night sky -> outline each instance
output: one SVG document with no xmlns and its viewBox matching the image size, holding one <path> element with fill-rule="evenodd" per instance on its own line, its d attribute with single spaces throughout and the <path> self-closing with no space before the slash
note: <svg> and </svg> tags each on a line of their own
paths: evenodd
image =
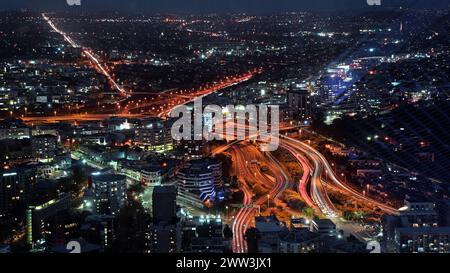
<svg viewBox="0 0 450 273">
<path fill-rule="evenodd" d="M 69 7 L 65 0 L 0 0 L 0 9 L 7 10 L 25 8 L 50 11 L 55 10 L 81 10 L 86 11 L 111 10 L 138 12 L 170 12 L 193 13 L 218 12 L 246 12 L 251 13 L 274 12 L 310 10 L 325 11 L 338 11 L 375 8 L 367 5 L 366 0 L 82 0 L 82 7 Z M 437 8 L 448 7 L 449 0 L 381 0 L 384 7 L 389 6 L 420 7 L 433 7 Z"/>
</svg>

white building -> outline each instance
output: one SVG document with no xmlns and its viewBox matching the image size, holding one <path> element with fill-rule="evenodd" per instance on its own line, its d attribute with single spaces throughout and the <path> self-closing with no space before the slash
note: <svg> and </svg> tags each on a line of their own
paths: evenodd
<svg viewBox="0 0 450 273">
<path fill-rule="evenodd" d="M 177 176 L 178 190 L 178 199 L 183 203 L 201 208 L 203 208 L 205 204 L 214 202 L 217 191 L 223 184 L 222 177 L 222 169 L 221 162 L 213 158 L 207 158 L 203 159 L 189 161 L 184 168 L 179 171 Z"/>
</svg>

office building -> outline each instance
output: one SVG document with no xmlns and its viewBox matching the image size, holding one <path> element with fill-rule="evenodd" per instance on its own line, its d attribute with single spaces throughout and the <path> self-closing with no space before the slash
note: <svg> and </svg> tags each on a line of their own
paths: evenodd
<svg viewBox="0 0 450 273">
<path fill-rule="evenodd" d="M 30 138 L 31 132 L 29 127 L 24 124 L 22 120 L 8 119 L 6 119 L 0 122 L 0 140 L 7 139 L 21 139 Z"/>
<path fill-rule="evenodd" d="M 142 122 L 135 130 L 136 140 L 138 146 L 148 151 L 160 153 L 167 152 L 173 149 L 173 140 L 171 134 L 171 123 L 157 118 L 152 119 L 147 119 Z"/>
<path fill-rule="evenodd" d="M 167 186 L 165 187 L 159 186 L 154 189 L 152 196 L 152 205 L 153 221 L 148 226 L 146 234 L 146 251 L 149 253 L 175 253 L 181 251 L 181 226 L 176 214 L 177 210 L 176 203 L 176 188 L 172 186 Z"/>
<path fill-rule="evenodd" d="M 383 234 L 382 243 L 383 252 L 397 253 L 426 252 L 439 252 L 447 246 L 445 244 L 447 228 L 439 226 L 439 214 L 437 213 L 435 203 L 422 197 L 408 197 L 405 201 L 405 206 L 400 209 L 400 215 L 396 216 L 384 216 L 382 220 L 382 230 Z"/>
<path fill-rule="evenodd" d="M 450 253 L 450 227 L 425 227 L 417 228 L 408 227 L 404 228 L 395 228 L 395 253 Z"/>
<path fill-rule="evenodd" d="M 39 160 L 39 161 L 46 162 L 52 161 L 53 159 L 56 155 L 58 148 L 58 137 L 54 135 L 38 135 L 32 137 L 31 140 L 32 153 L 33 157 Z"/>
<path fill-rule="evenodd" d="M 152 203 L 153 221 L 154 223 L 165 222 L 172 223 L 176 222 L 177 218 L 177 207 L 176 202 L 177 192 L 175 186 L 158 186 L 154 188 L 152 198 Z"/>
<path fill-rule="evenodd" d="M 205 205 L 209 205 L 215 200 L 217 188 L 222 186 L 223 183 L 222 178 L 222 167 L 220 161 L 213 158 L 207 158 L 205 159 L 188 161 L 185 167 L 180 170 L 177 175 L 178 193 L 178 197 L 181 202 L 201 208 Z"/>
<path fill-rule="evenodd" d="M 182 251 L 190 253 L 223 253 L 229 246 L 228 241 L 224 239 L 223 231 L 224 227 L 220 215 L 204 215 L 197 217 L 187 217 L 182 223 Z"/>
<path fill-rule="evenodd" d="M 312 104 L 310 94 L 308 90 L 295 88 L 290 88 L 287 93 L 287 101 L 289 108 L 290 114 L 293 119 L 302 123 L 307 122 L 311 120 L 312 108 Z"/>
<path fill-rule="evenodd" d="M 95 213 L 102 215 L 107 215 L 116 216 L 119 212 L 121 208 L 125 205 L 126 201 L 126 177 L 123 175 L 106 174 L 104 175 L 96 175 L 92 177 L 92 182 L 93 204 L 94 209 Z"/>
<path fill-rule="evenodd" d="M 8 216 L 11 211 L 16 208 L 19 203 L 24 201 L 28 198 L 35 187 L 37 178 L 35 168 L 31 166 L 24 165 L 12 169 L 0 170 L 0 218 Z"/>
<path fill-rule="evenodd" d="M 153 223 L 149 225 L 148 230 L 146 234 L 146 251 L 149 253 L 176 253 L 180 252 L 181 248 L 181 228 L 179 223 L 160 222 L 155 224 Z"/>
<path fill-rule="evenodd" d="M 49 244 L 54 244 L 58 241 L 64 242 L 64 236 L 65 230 L 61 226 L 65 217 L 61 215 L 63 212 L 67 212 L 71 207 L 71 194 L 62 194 L 57 198 L 38 206 L 30 206 L 27 211 L 27 243 L 34 247 L 46 246 Z"/>
</svg>

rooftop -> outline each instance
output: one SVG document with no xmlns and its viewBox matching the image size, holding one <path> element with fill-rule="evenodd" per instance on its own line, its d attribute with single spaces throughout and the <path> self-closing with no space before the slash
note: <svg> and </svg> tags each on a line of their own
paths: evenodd
<svg viewBox="0 0 450 273">
<path fill-rule="evenodd" d="M 106 182 L 114 182 L 127 179 L 125 178 L 127 177 L 123 175 L 107 174 L 102 174 L 104 175 L 93 176 L 93 181 Z"/>
</svg>

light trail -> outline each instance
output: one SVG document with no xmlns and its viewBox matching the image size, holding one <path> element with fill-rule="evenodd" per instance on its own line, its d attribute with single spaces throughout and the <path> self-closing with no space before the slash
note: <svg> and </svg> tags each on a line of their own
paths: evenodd
<svg viewBox="0 0 450 273">
<path fill-rule="evenodd" d="M 291 138 L 285 136 L 281 136 L 285 143 L 290 143 L 300 151 L 310 156 L 316 157 L 316 161 L 320 163 L 321 168 L 325 169 L 328 178 L 340 188 L 346 192 L 354 197 L 355 199 L 370 203 L 379 208 L 387 213 L 395 215 L 398 214 L 398 210 L 394 208 L 370 198 L 367 197 L 353 189 L 338 179 L 337 176 L 331 167 L 328 161 L 322 154 L 312 147 L 301 141 Z"/>
<path fill-rule="evenodd" d="M 88 48 L 83 47 L 75 42 L 73 39 L 64 32 L 57 27 L 45 13 L 42 13 L 42 15 L 43 19 L 47 22 L 52 29 L 63 37 L 65 41 L 75 48 L 82 48 L 84 54 L 91 60 L 94 65 L 95 69 L 106 77 L 113 88 L 119 91 L 121 95 L 126 96 L 128 95 L 126 91 L 118 85 L 114 79 L 109 73 L 103 66 L 97 58 L 92 54 Z"/>
<path fill-rule="evenodd" d="M 261 73 L 262 69 L 255 69 L 244 74 L 228 77 L 214 84 L 208 84 L 192 90 L 177 90 L 171 89 L 159 94 L 155 93 L 156 98 L 144 102 L 138 103 L 134 101 L 129 101 L 122 107 L 120 112 L 124 114 L 141 109 L 141 113 L 145 109 L 149 110 L 149 115 L 156 116 L 163 118 L 169 117 L 171 112 L 177 107 L 193 102 L 195 99 L 199 99 L 235 85 L 243 83 L 253 78 L 255 74 Z M 133 93 L 134 95 L 139 93 Z"/>
<path fill-rule="evenodd" d="M 269 196 L 271 199 L 276 200 L 289 186 L 289 176 L 284 172 L 282 167 L 272 158 L 267 158 L 257 149 L 253 146 L 249 145 L 244 148 L 233 147 L 233 151 L 235 156 L 235 161 L 239 169 L 240 180 L 244 181 L 241 185 L 241 189 L 243 190 L 245 195 L 244 202 L 245 207 L 238 212 L 233 223 L 233 252 L 238 253 L 243 253 L 248 251 L 244 237 L 245 231 L 252 225 L 255 215 L 254 207 L 259 207 L 266 203 L 268 200 L 266 195 L 260 197 L 255 201 L 253 203 L 253 208 L 247 208 L 251 203 L 253 194 L 251 190 L 245 182 L 245 180 L 251 178 L 258 183 L 262 184 L 271 189 Z M 247 165 L 253 160 L 259 158 L 268 167 L 270 171 L 275 177 L 275 182 L 262 173 L 258 167 L 251 171 Z"/>
<path fill-rule="evenodd" d="M 296 157 L 299 162 L 307 172 L 312 174 L 311 183 L 311 198 L 306 190 L 307 176 L 303 175 L 302 180 L 299 186 L 299 191 L 305 201 L 310 207 L 315 208 L 318 206 L 321 211 L 327 216 L 331 218 L 337 218 L 340 213 L 339 212 L 329 198 L 327 191 L 322 180 L 322 176 L 325 170 L 327 178 L 330 178 L 345 194 L 349 194 L 356 199 L 373 205 L 390 214 L 398 214 L 398 210 L 387 205 L 367 197 L 353 189 L 338 179 L 336 175 L 333 171 L 327 159 L 320 153 L 312 147 L 298 140 L 281 135 L 280 135 L 282 139 L 280 141 L 280 146 L 287 149 L 292 154 Z M 304 154 L 313 162 L 314 167 L 308 165 L 304 158 L 300 154 Z M 216 152 L 220 152 L 225 150 L 236 142 L 229 144 Z M 248 125 L 244 127 L 248 129 Z"/>
<path fill-rule="evenodd" d="M 324 186 L 321 178 L 323 170 L 323 166 L 317 156 L 311 153 L 305 153 L 307 158 L 309 158 L 313 165 L 311 173 L 308 166 L 308 165 L 304 159 L 300 155 L 303 151 L 286 141 L 281 144 L 281 147 L 289 151 L 299 162 L 303 167 L 311 176 L 310 180 L 311 184 L 310 194 L 308 194 L 306 187 L 306 181 L 310 177 L 306 177 L 304 172 L 302 179 L 299 184 L 299 192 L 304 200 L 310 207 L 315 208 L 319 208 L 320 211 L 329 218 L 333 219 L 338 217 L 339 213 L 330 199 L 327 191 Z"/>
<path fill-rule="evenodd" d="M 276 187 L 274 188 L 270 194 L 270 196 L 272 196 L 275 201 L 279 199 L 281 195 L 282 194 L 289 188 L 291 179 L 290 179 L 281 163 L 270 153 L 270 152 L 266 154 L 266 159 L 270 161 L 271 164 L 268 164 L 268 167 L 272 174 L 276 175 Z"/>
<path fill-rule="evenodd" d="M 145 118 L 146 116 L 139 114 L 73 114 L 69 115 L 48 116 L 40 117 L 35 117 L 29 116 L 21 118 L 24 122 L 28 123 L 39 124 L 49 123 L 68 122 L 92 121 L 103 120 L 110 118 L 117 117 L 133 119 L 134 118 Z"/>
<path fill-rule="evenodd" d="M 245 220 L 250 211 L 248 207 L 252 201 L 252 193 L 247 184 L 244 178 L 247 174 L 248 170 L 247 170 L 241 155 L 239 151 L 236 147 L 233 147 L 233 151 L 235 156 L 236 172 L 239 178 L 241 189 L 244 193 L 243 208 L 240 209 L 236 215 L 232 227 L 233 234 L 232 247 L 234 253 L 243 253 L 247 252 L 247 245 L 244 236 L 246 229 L 245 224 Z"/>
<path fill-rule="evenodd" d="M 315 165 L 311 185 L 312 183 L 312 195 L 314 200 L 318 205 L 321 210 L 328 218 L 333 219 L 338 217 L 339 213 L 330 199 L 328 194 L 322 183 L 321 178 L 322 170 L 322 166 L 319 160 L 318 160 L 311 156 Z"/>
<path fill-rule="evenodd" d="M 179 104 L 165 111 L 160 112 L 158 115 L 160 117 L 168 117 L 173 110 L 177 107 L 193 102 L 195 99 L 199 99 L 235 85 L 237 85 L 250 80 L 254 75 L 262 72 L 262 69 L 255 69 L 255 70 L 244 74 L 240 76 L 233 77 L 233 78 L 222 81 L 216 84 L 211 87 L 201 89 L 193 92 L 192 97 L 181 104 Z"/>
<path fill-rule="evenodd" d="M 302 167 L 303 169 L 303 174 L 298 184 L 297 190 L 300 194 L 302 198 L 310 208 L 318 209 L 317 205 L 314 202 L 310 197 L 308 192 L 307 189 L 307 185 L 309 181 L 312 167 L 310 167 L 308 162 L 306 158 L 305 158 L 299 153 L 289 146 L 282 143 L 280 146 L 289 152 L 295 157 Z"/>
<path fill-rule="evenodd" d="M 349 222 L 343 221 L 339 217 L 340 213 L 330 199 L 329 194 L 325 186 L 335 189 L 358 200 L 367 204 L 371 204 L 390 214 L 398 214 L 398 210 L 387 205 L 376 201 L 361 194 L 339 180 L 334 173 L 325 157 L 312 147 L 300 141 L 281 135 L 280 147 L 289 151 L 298 161 L 302 165 L 304 170 L 302 178 L 299 183 L 298 190 L 307 205 L 322 213 L 343 229 L 363 241 L 368 239 L 360 234 L 361 229 L 357 224 Z M 254 216 L 252 211 L 247 210 L 243 213 L 239 214 L 239 218 L 234 223 L 234 232 L 240 232 L 244 233 L 246 229 L 242 227 L 250 222 Z M 236 149 L 235 145 L 241 141 L 234 141 L 215 150 L 215 154 L 225 151 L 230 148 Z M 267 201 L 267 198 L 262 197 L 254 202 L 255 206 L 260 205 Z M 309 193 L 307 189 L 308 180 L 312 184 Z M 252 153 L 246 152 L 241 156 L 244 158 Z M 253 173 L 248 173 L 247 179 L 255 174 Z M 326 182 L 331 178 L 333 185 Z M 236 233 L 236 239 L 242 235 Z M 277 190 L 278 186 L 274 186 L 273 190 Z M 271 192 L 275 197 L 278 193 Z M 240 148 L 238 153 L 243 153 Z M 260 178 L 261 182 L 265 180 Z M 324 179 L 324 172 L 326 174 Z"/>
</svg>

